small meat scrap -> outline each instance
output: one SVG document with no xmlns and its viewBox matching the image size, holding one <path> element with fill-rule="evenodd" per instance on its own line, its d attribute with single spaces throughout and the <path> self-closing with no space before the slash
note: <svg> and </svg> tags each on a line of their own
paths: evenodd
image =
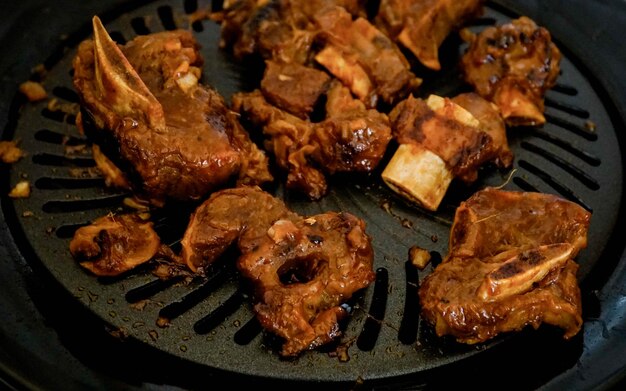
<svg viewBox="0 0 626 391">
<path fill-rule="evenodd" d="M 295 63 L 280 63 L 269 59 L 266 63 L 266 69 L 260 86 L 263 94 L 271 104 L 296 116 L 303 119 L 307 119 L 313 110 L 320 97 L 325 93 L 330 83 L 331 78 L 328 74 L 320 70 L 310 67 Z"/>
<path fill-rule="evenodd" d="M 23 180 L 24 181 L 19 181 L 11 190 L 8 195 L 12 198 L 27 198 L 30 196 L 31 192 L 31 187 L 29 181 Z"/>
<path fill-rule="evenodd" d="M 427 266 L 431 259 L 430 251 L 424 249 L 417 246 L 412 246 L 409 250 L 409 260 L 411 264 L 420 270 L 423 270 Z"/>
<path fill-rule="evenodd" d="M 98 148 L 93 150 L 102 153 L 96 159 L 103 174 L 107 175 L 107 183 L 123 187 L 130 186 L 135 193 L 156 206 L 163 206 L 168 200 L 195 201 L 202 199 L 211 192 L 228 184 L 260 184 L 270 182 L 272 178 L 265 153 L 253 143 L 233 112 L 229 110 L 223 97 L 214 89 L 199 83 L 203 61 L 198 44 L 190 31 L 182 30 L 168 31 L 139 36 L 124 45 L 118 45 L 111 39 L 98 17 L 93 17 L 94 38 L 81 43 L 73 62 L 74 72 L 73 82 L 82 106 L 81 123 L 86 135 Z"/>
<path fill-rule="evenodd" d="M 350 314 L 341 305 L 351 298 L 355 292 L 367 287 L 375 278 L 371 240 L 365 231 L 365 222 L 351 214 L 330 212 L 312 216 L 301 216 L 290 210 L 283 201 L 256 187 L 243 186 L 235 189 L 226 189 L 215 192 L 194 212 L 182 241 L 182 255 L 190 269 L 200 273 L 235 243 L 240 252 L 236 267 L 251 285 L 255 313 L 263 328 L 285 339 L 280 355 L 292 357 L 332 341 L 341 335 L 339 321 Z"/>
<path fill-rule="evenodd" d="M 382 173 L 382 179 L 393 190 L 402 196 L 430 210 L 436 211 L 453 179 L 458 178 L 467 183 L 474 182 L 477 178 L 479 168 L 487 162 L 493 161 L 502 166 L 509 166 L 512 161 L 512 155 L 508 146 L 504 124 L 499 118 L 497 108 L 475 94 L 459 96 L 453 99 L 432 95 L 425 100 L 411 96 L 397 105 L 390 114 L 395 138 L 400 145 Z"/>
<path fill-rule="evenodd" d="M 25 152 L 17 146 L 17 141 L 0 141 L 0 160 L 5 163 L 11 164 L 15 163 L 25 156 Z"/>
<path fill-rule="evenodd" d="M 159 250 L 161 245 L 160 240 L 153 228 L 153 223 L 142 219 L 134 214 L 126 214 L 122 215 L 110 215 L 99 218 L 90 224 L 79 228 L 75 233 L 70 243 L 69 249 L 73 257 L 79 262 L 81 266 L 98 276 L 116 276 L 132 269 L 152 259 Z"/>
<path fill-rule="evenodd" d="M 483 13 L 484 0 L 424 0 L 420 1 L 402 0 L 381 0 L 378 14 L 375 19 L 377 25 L 390 36 L 412 52 L 423 65 L 434 70 L 441 70 L 439 59 L 439 48 L 446 38 L 454 31 L 458 30 L 469 21 L 479 16 Z"/>
<path fill-rule="evenodd" d="M 424 317 L 434 326 L 437 336 L 451 335 L 460 342 L 471 344 L 487 341 L 502 333 L 522 330 L 528 326 L 537 328 L 543 323 L 563 328 L 565 338 L 571 338 L 580 331 L 582 324 L 581 296 L 577 276 L 578 264 L 574 261 L 579 252 L 587 246 L 587 235 L 591 214 L 579 205 L 550 194 L 509 191 L 487 188 L 476 193 L 460 205 L 456 212 L 449 243 L 449 252 L 445 258 L 421 284 L 419 296 Z"/>
<path fill-rule="evenodd" d="M 336 80 L 331 83 L 326 94 L 326 118 L 319 122 L 304 120 L 288 113 L 270 104 L 261 91 L 257 90 L 250 93 L 238 93 L 233 96 L 233 109 L 241 114 L 242 119 L 261 129 L 265 137 L 266 149 L 274 154 L 278 166 L 287 173 L 287 188 L 305 194 L 311 199 L 320 199 L 328 192 L 326 176 L 341 172 L 370 172 L 376 168 L 384 156 L 388 144 L 391 139 L 391 128 L 388 116 L 373 109 L 367 109 L 361 101 L 353 98 L 349 90 Z"/>
<path fill-rule="evenodd" d="M 47 98 L 47 93 L 45 89 L 41 83 L 33 81 L 28 81 L 21 83 L 19 87 L 19 91 L 31 102 L 35 102 L 43 100 Z"/>
<path fill-rule="evenodd" d="M 510 126 L 530 126 L 545 124 L 544 109 L 544 96 L 546 91 L 554 86 L 560 71 L 561 52 L 552 41 L 548 30 L 539 26 L 529 18 L 524 16 L 499 26 L 488 27 L 477 35 L 471 35 L 469 48 L 462 58 L 461 63 L 465 80 L 474 87 L 478 94 L 496 104 L 500 109 L 505 122 Z"/>
<path fill-rule="evenodd" d="M 331 7 L 315 14 L 314 18 L 320 30 L 320 37 L 324 43 L 321 49 L 315 56 L 315 60 L 349 88 L 351 92 L 370 108 L 376 107 L 379 99 L 388 104 L 395 104 L 417 88 L 423 81 L 412 73 L 409 62 L 396 45 L 382 32 L 369 22 L 366 18 L 360 17 L 353 20 L 352 16 L 344 9 L 340 7 Z"/>
</svg>

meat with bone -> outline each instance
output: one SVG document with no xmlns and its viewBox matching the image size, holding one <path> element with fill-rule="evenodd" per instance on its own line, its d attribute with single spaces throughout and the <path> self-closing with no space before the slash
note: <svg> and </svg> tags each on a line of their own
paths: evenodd
<svg viewBox="0 0 626 391">
<path fill-rule="evenodd" d="M 420 1 L 402 0 L 381 0 L 376 19 L 376 25 L 384 31 L 389 36 L 411 51 L 424 66 L 434 70 L 441 70 L 439 59 L 439 48 L 446 38 L 454 31 L 458 30 L 469 21 L 479 16 L 483 13 L 484 0 L 424 0 Z"/>
<path fill-rule="evenodd" d="M 521 330 L 527 326 L 537 328 L 543 323 L 563 328 L 565 339 L 577 335 L 582 325 L 580 291 L 576 274 L 579 267 L 573 259 L 587 244 L 587 235 L 591 214 L 577 204 L 549 194 L 516 192 L 487 188 L 476 193 L 458 207 L 450 235 L 448 255 L 422 283 L 419 292 L 423 315 L 435 328 L 437 336 L 451 335 L 461 342 L 472 344 L 486 341 L 501 333 Z"/>
<path fill-rule="evenodd" d="M 476 94 L 464 94 L 452 99 L 432 95 L 426 100 L 410 97 L 397 105 L 390 114 L 395 139 L 400 144 L 382 174 L 382 178 L 392 190 L 426 208 L 433 211 L 437 209 L 453 179 L 458 178 L 467 183 L 471 183 L 477 179 L 479 167 L 491 160 L 506 168 L 512 163 L 512 155 L 507 144 L 505 124 L 500 120 L 498 109 Z"/>
<path fill-rule="evenodd" d="M 340 7 L 331 7 L 315 14 L 315 20 L 320 30 L 320 36 L 323 43 L 322 48 L 315 56 L 315 60 L 323 66 L 338 79 L 342 81 L 352 92 L 369 107 L 376 107 L 379 98 L 386 103 L 393 104 L 405 97 L 422 83 L 411 71 L 409 63 L 396 45 L 382 32 L 369 22 L 366 18 L 360 17 L 353 20 L 351 15 L 344 9 Z"/>
<path fill-rule="evenodd" d="M 266 149 L 272 152 L 279 167 L 287 172 L 287 188 L 303 193 L 312 199 L 318 199 L 324 196 L 328 191 L 326 176 L 341 172 L 370 172 L 377 167 L 384 155 L 388 144 L 391 139 L 391 129 L 388 117 L 384 114 L 372 109 L 366 109 L 363 103 L 353 98 L 347 88 L 335 80 L 327 92 L 326 119 L 316 123 L 296 117 L 268 103 L 261 91 L 235 94 L 232 99 L 234 109 L 240 113 L 243 121 L 247 121 L 260 128 L 266 138 Z"/>
<path fill-rule="evenodd" d="M 266 193 L 257 187 L 243 187 L 217 191 L 195 211 L 183 240 L 183 253 L 189 266 L 195 270 L 208 265 L 223 253 L 234 242 L 242 253 L 236 264 L 242 275 L 252 284 L 254 309 L 262 326 L 285 340 L 281 356 L 296 356 L 306 350 L 316 348 L 337 338 L 341 333 L 338 322 L 349 314 L 341 305 L 351 298 L 356 292 L 367 287 L 374 280 L 375 274 L 372 268 L 373 250 L 363 221 L 350 214 L 329 212 L 309 217 L 302 217 L 289 210 L 282 201 Z"/>
<path fill-rule="evenodd" d="M 474 87 L 477 93 L 496 104 L 500 109 L 505 122 L 511 126 L 541 125 L 545 123 L 544 110 L 544 96 L 546 91 L 554 86 L 559 75 L 561 55 L 560 51 L 552 41 L 548 30 L 539 26 L 528 17 L 521 17 L 506 24 L 487 28 L 470 39 L 470 45 L 461 62 L 465 80 Z"/>
<path fill-rule="evenodd" d="M 82 122 L 88 136 L 109 161 L 102 172 L 123 172 L 136 194 L 160 207 L 169 199 L 188 201 L 200 199 L 212 191 L 232 181 L 241 184 L 259 184 L 272 180 L 266 156 L 252 141 L 216 90 L 198 83 L 202 61 L 195 39 L 189 31 L 178 30 L 139 36 L 122 47 L 113 42 L 98 18 L 93 17 L 94 39 L 82 42 L 74 61 L 74 85 L 80 97 L 83 110 Z M 114 178 L 111 182 L 120 183 L 120 178 Z M 119 167 L 117 171 L 110 166 Z"/>
</svg>

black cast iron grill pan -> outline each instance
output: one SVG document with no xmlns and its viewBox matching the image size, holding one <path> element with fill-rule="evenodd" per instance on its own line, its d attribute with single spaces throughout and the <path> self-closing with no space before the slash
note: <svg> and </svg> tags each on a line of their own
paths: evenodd
<svg viewBox="0 0 626 391">
<path fill-rule="evenodd" d="M 365 219 L 375 250 L 376 283 L 346 305 L 353 315 L 343 324 L 344 337 L 334 344 L 292 360 L 281 359 L 276 352 L 280 342 L 261 331 L 233 263 L 237 253 L 228 253 L 203 277 L 196 277 L 190 282 L 179 279 L 159 280 L 144 266 L 117 278 L 94 278 L 73 262 L 67 246 L 76 229 L 109 212 L 122 213 L 128 210 L 123 201 L 128 195 L 105 188 L 102 178 L 94 173 L 88 142 L 77 132 L 74 115 L 48 109 L 47 102 L 24 105 L 18 113 L 12 136 L 29 155 L 11 168 L 9 181 L 13 184 L 26 178 L 34 186 L 30 198 L 4 201 L 3 205 L 16 221 L 7 221 L 16 242 L 24 243 L 49 274 L 118 338 L 136 340 L 172 357 L 214 370 L 273 381 L 342 384 L 359 384 L 361 380 L 388 383 L 499 351 L 523 338 L 560 338 L 554 330 L 529 331 L 476 346 L 463 346 L 445 338 L 438 338 L 420 318 L 417 291 L 421 279 L 428 274 L 446 252 L 448 235 L 456 207 L 474 191 L 486 186 L 559 194 L 593 212 L 588 247 L 578 256 L 582 284 L 608 261 L 601 256 L 614 244 L 623 190 L 622 123 L 585 67 L 553 36 L 564 56 L 557 85 L 546 95 L 546 126 L 509 130 L 509 141 L 515 154 L 514 171 L 502 172 L 488 166 L 481 171 L 480 180 L 469 188 L 454 183 L 437 213 L 430 213 L 404 202 L 382 184 L 379 171 L 366 176 L 343 176 L 330 179 L 331 193 L 319 202 L 309 202 L 277 186 L 274 192 L 303 216 L 331 210 L 346 210 Z M 106 27 L 116 42 L 124 43 L 139 34 L 190 27 L 199 41 L 205 61 L 203 82 L 211 85 L 228 98 L 237 91 L 254 89 L 259 72 L 235 61 L 218 47 L 219 26 L 209 20 L 190 22 L 190 15 L 199 9 L 219 8 L 218 1 L 154 1 L 104 19 Z M 90 36 L 87 29 L 68 37 L 66 50 L 50 55 L 42 82 L 53 98 L 62 104 L 75 105 L 79 102 L 71 83 L 71 64 L 78 42 Z M 442 71 L 436 74 L 419 69 L 426 81 L 419 93 L 453 95 L 468 88 L 459 80 L 458 59 L 465 46 L 453 35 L 441 46 Z M 154 212 L 155 227 L 163 241 L 177 250 L 191 207 L 184 206 L 174 211 L 166 209 Z M 470 27 L 474 31 L 515 18 L 519 15 L 494 2 L 488 4 L 485 15 Z M 433 265 L 419 274 L 407 261 L 408 248 L 415 245 L 431 250 Z M 581 337 L 570 344 L 584 344 Z M 584 291 L 586 299 L 594 295 Z M 92 15 L 85 15 L 86 25 Z"/>
</svg>

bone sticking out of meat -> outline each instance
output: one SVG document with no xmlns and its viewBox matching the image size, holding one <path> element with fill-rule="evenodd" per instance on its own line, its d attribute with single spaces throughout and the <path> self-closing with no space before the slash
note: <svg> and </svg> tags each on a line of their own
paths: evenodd
<svg viewBox="0 0 626 391">
<path fill-rule="evenodd" d="M 160 240 L 153 228 L 153 222 L 145 221 L 135 214 L 116 215 L 110 215 L 99 218 L 89 225 L 79 228 L 72 239 L 69 246 L 70 252 L 75 259 L 79 261 L 81 266 L 98 276 L 116 276 L 132 269 L 152 259 L 157 253 L 161 245 Z"/>
<path fill-rule="evenodd" d="M 338 322 L 350 314 L 341 306 L 357 292 L 367 287 L 375 279 L 371 241 L 365 230 L 365 222 L 351 214 L 330 212 L 312 216 L 301 216 L 289 210 L 283 202 L 257 187 L 244 187 L 217 191 L 194 212 L 182 242 L 184 259 L 192 270 L 200 272 L 218 258 L 229 247 L 235 243 L 240 252 L 236 266 L 250 284 L 257 318 L 265 329 L 283 338 L 282 356 L 294 357 L 306 350 L 313 349 L 337 339 L 342 334 Z"/>
<path fill-rule="evenodd" d="M 424 0 L 420 1 L 402 0 L 381 0 L 379 10 L 376 19 L 376 24 L 392 38 L 411 51 L 424 66 L 434 70 L 441 70 L 439 59 L 439 48 L 444 41 L 452 32 L 457 30 L 469 21 L 483 13 L 483 6 L 484 0 Z"/>
<path fill-rule="evenodd" d="M 93 17 L 94 39 L 82 42 L 74 59 L 74 85 L 80 98 L 82 109 L 81 126 L 100 153 L 109 160 L 96 159 L 104 175 L 115 173 L 115 167 L 122 172 L 136 194 L 157 206 L 163 206 L 167 200 L 197 201 L 211 192 L 232 182 L 239 184 L 261 184 L 272 180 L 266 155 L 253 143 L 233 112 L 228 109 L 222 96 L 212 88 L 199 84 L 202 62 L 198 45 L 191 32 L 184 30 L 169 31 L 140 36 L 119 47 L 107 33 L 98 17 Z M 107 183 L 118 184 L 119 174 L 107 178 Z"/>
<path fill-rule="evenodd" d="M 340 7 L 329 7 L 315 14 L 315 20 L 320 32 L 321 39 L 324 43 L 321 51 L 316 54 L 315 60 L 346 85 L 352 92 L 356 96 L 370 108 L 375 107 L 379 99 L 389 104 L 395 103 L 413 91 L 421 84 L 421 80 L 411 72 L 409 63 L 399 49 L 389 38 L 363 17 L 354 19 L 346 10 Z"/>
<path fill-rule="evenodd" d="M 451 335 L 460 342 L 472 344 L 487 341 L 502 333 L 522 330 L 529 325 L 537 329 L 543 323 L 563 328 L 565 338 L 570 338 L 580 331 L 582 324 L 581 296 L 577 276 L 578 265 L 574 260 L 580 251 L 586 247 L 591 214 L 579 205 L 550 194 L 519 192 L 487 188 L 476 193 L 458 207 L 450 234 L 449 251 L 445 258 L 421 284 L 419 294 L 423 317 L 434 325 L 437 336 Z"/>
<path fill-rule="evenodd" d="M 478 166 L 492 157 L 493 142 L 490 136 L 482 129 L 482 125 L 471 113 L 449 99 L 431 94 L 426 101 L 410 97 L 395 107 L 391 114 L 396 138 L 399 146 L 382 173 L 382 180 L 395 192 L 429 210 L 436 211 L 452 180 L 457 176 L 468 181 L 475 180 Z"/>
<path fill-rule="evenodd" d="M 470 46 L 462 58 L 461 65 L 466 81 L 473 86 L 478 94 L 496 104 L 500 109 L 505 122 L 510 126 L 526 126 L 541 125 L 545 124 L 544 107 L 544 98 L 546 91 L 554 86 L 559 75 L 561 54 L 558 48 L 552 41 L 548 30 L 539 26 L 528 17 L 521 17 L 509 23 L 487 28 L 478 34 L 470 36 Z"/>
</svg>

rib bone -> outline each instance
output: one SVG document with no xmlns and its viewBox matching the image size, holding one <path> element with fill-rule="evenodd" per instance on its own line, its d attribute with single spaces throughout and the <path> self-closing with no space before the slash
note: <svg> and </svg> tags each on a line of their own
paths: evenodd
<svg viewBox="0 0 626 391">
<path fill-rule="evenodd" d="M 130 116 L 143 115 L 154 130 L 165 127 L 164 111 L 161 105 L 149 90 L 117 45 L 111 38 L 98 17 L 94 16 L 92 20 L 94 33 L 95 74 L 97 87 L 104 100 L 110 103 L 113 110 L 121 116 Z"/>
<path fill-rule="evenodd" d="M 558 244 L 544 245 L 533 249 L 520 251 L 494 270 L 487 274 L 477 291 L 478 297 L 485 301 L 493 301 L 525 292 L 532 288 L 534 284 L 540 283 L 551 271 L 562 268 L 573 255 L 574 247 L 568 243 L 560 243 Z"/>
</svg>

